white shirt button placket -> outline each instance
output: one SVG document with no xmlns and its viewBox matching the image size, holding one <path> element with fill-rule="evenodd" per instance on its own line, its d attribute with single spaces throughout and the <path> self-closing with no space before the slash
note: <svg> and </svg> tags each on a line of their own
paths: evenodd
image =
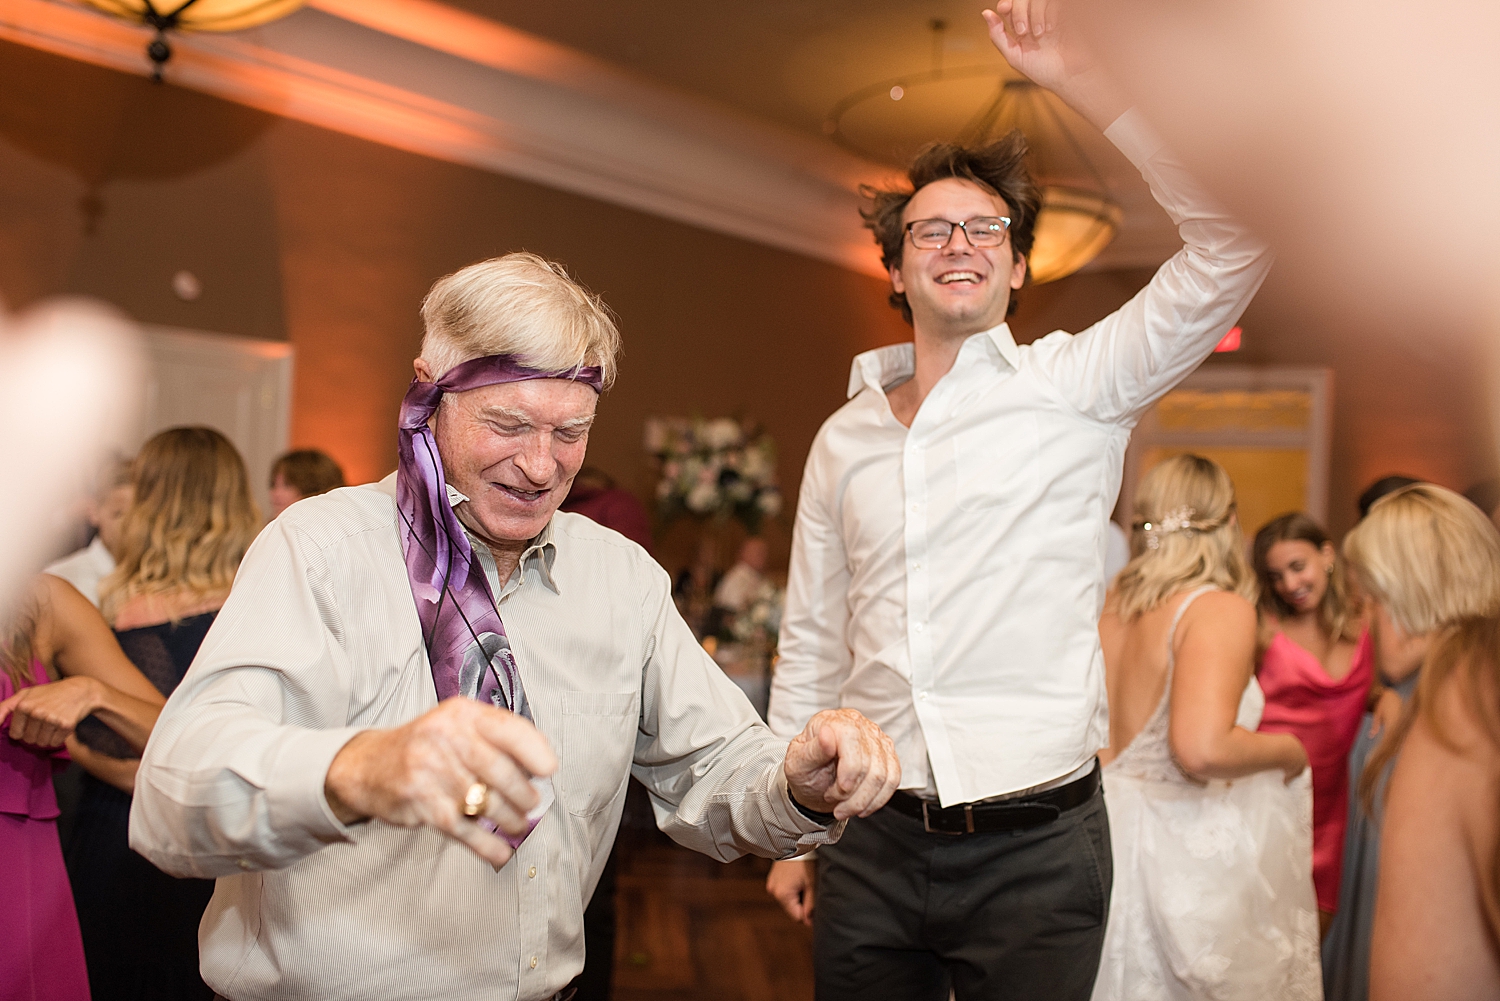
<svg viewBox="0 0 1500 1001">
<path fill-rule="evenodd" d="M 927 437 L 923 415 L 920 411 L 906 437 L 902 464 L 905 492 L 908 502 L 908 513 L 905 524 L 907 633 L 912 695 L 919 723 L 930 746 L 933 731 L 940 731 L 941 721 L 929 698 L 933 683 L 933 648 L 930 628 L 930 575 L 928 569 L 929 522 L 931 509 L 928 493 Z M 939 384 L 923 406 L 928 415 L 933 412 L 945 387 Z"/>
</svg>

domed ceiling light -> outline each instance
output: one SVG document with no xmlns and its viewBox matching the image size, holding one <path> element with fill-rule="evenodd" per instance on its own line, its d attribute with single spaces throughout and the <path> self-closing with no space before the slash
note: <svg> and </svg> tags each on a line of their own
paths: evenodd
<svg viewBox="0 0 1500 1001">
<path fill-rule="evenodd" d="M 900 165 L 912 153 L 910 140 L 919 135 L 925 141 L 946 138 L 969 145 L 982 145 L 1018 128 L 1027 138 L 1030 149 L 1028 164 L 1040 189 L 1041 201 L 1029 263 L 1032 282 L 1040 284 L 1062 278 L 1084 267 L 1109 245 L 1118 231 L 1124 217 L 1103 176 L 1060 111 L 1057 99 L 1027 79 L 1001 79 L 992 98 L 966 122 L 935 124 L 952 113 L 951 107 L 937 107 L 939 91 L 950 101 L 964 79 L 995 76 L 994 67 L 975 66 L 946 69 L 941 65 L 943 22 L 934 20 L 933 70 L 880 81 L 849 94 L 831 110 L 822 130 L 841 146 L 868 159 Z M 931 100 L 921 101 L 922 91 L 933 91 Z M 859 118 L 859 125 L 851 129 L 850 118 Z"/>
<path fill-rule="evenodd" d="M 121 19 L 155 29 L 156 35 L 145 50 L 153 65 L 153 79 L 160 82 L 164 65 L 173 53 L 165 35 L 169 30 L 227 32 L 258 26 L 285 16 L 301 6 L 305 0 L 79 0 L 85 5 Z"/>
</svg>

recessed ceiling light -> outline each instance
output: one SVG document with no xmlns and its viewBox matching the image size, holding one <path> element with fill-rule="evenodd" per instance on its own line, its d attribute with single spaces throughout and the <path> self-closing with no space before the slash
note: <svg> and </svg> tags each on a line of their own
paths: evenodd
<svg viewBox="0 0 1500 1001">
<path fill-rule="evenodd" d="M 890 97 L 893 101 L 900 101 L 904 96 L 904 88 L 899 85 L 892 87 L 889 93 Z"/>
</svg>

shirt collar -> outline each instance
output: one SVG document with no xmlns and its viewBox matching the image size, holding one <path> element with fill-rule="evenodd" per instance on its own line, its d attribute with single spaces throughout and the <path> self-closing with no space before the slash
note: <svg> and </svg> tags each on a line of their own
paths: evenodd
<svg viewBox="0 0 1500 1001">
<path fill-rule="evenodd" d="M 886 387 L 911 377 L 914 372 L 914 346 L 911 341 L 879 348 L 858 354 L 853 361 L 846 395 L 851 398 L 867 387 L 882 392 Z M 972 342 L 992 346 L 996 355 L 1007 363 L 1013 371 L 1019 369 L 1020 354 L 1007 322 L 973 335 L 966 340 L 960 356 Z"/>
<path fill-rule="evenodd" d="M 547 586 L 556 593 L 561 593 L 552 574 L 557 554 L 552 522 L 551 518 L 538 535 L 529 541 L 521 556 L 518 565 L 523 571 L 528 566 L 533 567 Z M 451 507 L 468 501 L 468 497 L 458 490 L 450 483 L 445 483 Z M 465 525 L 465 532 L 469 535 L 471 546 L 484 546 L 482 542 L 474 537 Z M 508 582 L 500 581 L 502 589 Z"/>
</svg>

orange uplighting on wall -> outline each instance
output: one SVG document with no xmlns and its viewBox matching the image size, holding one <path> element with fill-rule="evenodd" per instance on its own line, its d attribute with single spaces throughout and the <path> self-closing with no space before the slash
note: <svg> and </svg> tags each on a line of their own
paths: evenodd
<svg viewBox="0 0 1500 1001">
<path fill-rule="evenodd" d="M 1242 330 L 1241 326 L 1235 326 L 1228 331 L 1214 349 L 1215 353 L 1224 352 L 1234 352 L 1240 349 Z"/>
</svg>

